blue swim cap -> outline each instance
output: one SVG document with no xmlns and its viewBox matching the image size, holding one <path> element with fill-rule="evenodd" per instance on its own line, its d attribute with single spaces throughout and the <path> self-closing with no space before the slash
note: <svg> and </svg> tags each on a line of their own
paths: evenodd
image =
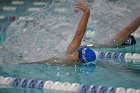
<svg viewBox="0 0 140 93">
<path fill-rule="evenodd" d="M 96 55 L 94 51 L 92 51 L 92 49 L 85 47 L 81 48 L 79 50 L 79 57 L 80 61 L 84 63 L 89 62 L 95 61 L 96 59 Z"/>
</svg>

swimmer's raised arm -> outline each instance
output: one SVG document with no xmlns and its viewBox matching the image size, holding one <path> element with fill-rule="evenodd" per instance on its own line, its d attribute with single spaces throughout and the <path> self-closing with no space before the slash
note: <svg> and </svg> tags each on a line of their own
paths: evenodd
<svg viewBox="0 0 140 93">
<path fill-rule="evenodd" d="M 56 57 L 49 59 L 41 61 L 33 62 L 27 62 L 29 61 L 22 63 L 20 64 L 43 64 L 45 63 L 53 65 L 57 65 L 64 64 L 69 65 L 76 64 L 80 64 L 79 60 L 79 56 L 78 54 L 80 53 L 78 53 L 81 42 L 86 30 L 88 20 L 90 13 L 90 12 L 89 8 L 87 4 L 83 2 L 78 2 L 80 3 L 75 4 L 75 8 L 77 8 L 81 9 L 84 13 L 79 23 L 75 34 L 70 44 L 67 48 L 67 54 L 65 58 L 56 58 Z"/>
<path fill-rule="evenodd" d="M 79 23 L 75 34 L 70 44 L 67 48 L 67 54 L 68 54 L 66 58 L 64 59 L 67 61 L 72 60 L 72 58 L 74 62 L 75 59 L 78 59 L 78 53 L 81 42 L 86 30 L 87 25 L 90 13 L 90 10 L 88 5 L 84 2 L 80 2 L 78 3 L 77 3 L 74 5 L 76 9 L 77 8 L 81 9 L 84 13 Z"/>
<path fill-rule="evenodd" d="M 137 30 L 140 25 L 140 16 L 137 17 L 127 26 L 119 32 L 117 33 L 115 38 L 116 42 L 116 43 L 120 44 L 130 35 L 135 31 Z"/>
</svg>

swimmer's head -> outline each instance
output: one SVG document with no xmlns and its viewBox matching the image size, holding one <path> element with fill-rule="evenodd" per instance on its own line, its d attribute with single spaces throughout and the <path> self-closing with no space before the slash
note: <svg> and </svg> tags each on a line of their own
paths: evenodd
<svg viewBox="0 0 140 93">
<path fill-rule="evenodd" d="M 95 61 L 96 59 L 96 55 L 94 51 L 91 51 L 93 50 L 87 47 L 83 47 L 79 49 L 79 57 L 80 61 L 84 63 L 89 62 Z"/>
<path fill-rule="evenodd" d="M 136 44 L 136 40 L 133 35 L 131 35 L 121 44 L 124 45 L 135 45 Z"/>
</svg>

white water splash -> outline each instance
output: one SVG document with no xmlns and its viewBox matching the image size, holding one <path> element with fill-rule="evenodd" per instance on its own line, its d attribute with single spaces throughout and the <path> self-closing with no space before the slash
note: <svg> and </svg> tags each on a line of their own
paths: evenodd
<svg viewBox="0 0 140 93">
<path fill-rule="evenodd" d="M 114 34 L 115 34 L 126 26 L 136 17 L 140 15 L 140 0 L 108 0 L 93 0 L 90 4 L 91 13 L 88 25 L 88 31 L 93 31 L 96 33 L 92 36 L 89 37 L 91 38 L 87 40 L 86 43 L 88 43 L 88 44 L 92 42 L 97 43 L 104 43 L 106 42 L 114 36 Z M 91 42 L 88 42 L 89 41 Z"/>
<path fill-rule="evenodd" d="M 15 62 L 19 62 L 24 60 L 31 61 L 36 61 L 41 60 L 48 59 L 52 57 L 61 57 L 65 56 L 66 48 L 70 42 L 75 32 L 78 23 L 82 15 L 81 13 L 75 14 L 73 11 L 72 5 L 75 1 L 76 2 L 80 0 L 53 0 L 52 4 L 49 4 L 53 6 L 49 6 L 47 5 L 44 9 L 34 13 L 28 17 L 27 18 L 27 19 L 33 16 L 34 20 L 18 20 L 14 22 L 9 26 L 7 30 L 8 34 L 7 38 L 3 45 L 2 45 L 0 57 L 0 61 L 1 63 L 6 62 L 10 63 Z M 107 0 L 87 0 L 89 3 L 91 9 L 91 13 L 89 21 L 87 30 L 94 31 L 96 31 L 95 32 L 94 36 L 89 39 L 93 39 L 96 41 L 100 40 L 101 44 L 104 40 L 108 40 L 106 38 L 111 36 L 118 31 L 124 27 L 134 18 L 140 14 L 140 10 L 139 0 Z"/>
<path fill-rule="evenodd" d="M 33 17 L 35 19 L 31 20 L 18 20 L 13 23 L 8 27 L 7 31 L 8 33 L 7 38 L 3 45 L 1 49 L 1 55 L 0 53 L 1 62 L 10 63 L 14 62 L 15 63 L 20 63 L 20 61 L 24 61 L 25 60 L 34 62 L 40 60 L 45 60 L 49 59 L 53 57 L 64 57 L 65 55 L 66 49 L 75 33 L 77 25 L 79 21 L 79 13 L 75 14 L 73 10 L 71 9 L 72 5 L 70 2 L 63 0 L 65 1 L 58 1 L 58 0 L 53 2 L 53 6 L 49 9 L 45 7 L 44 9 L 34 13 L 28 17 L 27 18 Z"/>
</svg>

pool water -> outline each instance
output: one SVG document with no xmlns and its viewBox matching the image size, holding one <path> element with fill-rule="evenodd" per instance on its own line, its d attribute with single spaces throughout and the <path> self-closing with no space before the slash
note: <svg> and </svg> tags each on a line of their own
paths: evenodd
<svg viewBox="0 0 140 93">
<path fill-rule="evenodd" d="M 117 87 L 132 88 L 139 89 L 140 87 L 140 78 L 139 80 L 140 74 L 140 61 L 138 60 L 124 60 L 120 61 L 116 60 L 107 60 L 103 59 L 101 60 L 97 60 L 94 62 L 89 64 L 85 64 L 68 66 L 53 66 L 45 64 L 0 64 L 0 76 L 12 77 L 16 77 L 27 78 L 43 80 L 48 81 L 46 80 L 54 81 L 58 81 L 74 83 L 85 84 L 90 85 L 94 84 L 98 86 L 103 85 L 101 86 L 111 87 L 109 86 Z M 0 85 L 0 92 L 3 93 L 69 93 L 67 92 L 49 90 L 30 89 L 28 88 L 13 87 Z M 116 20 L 120 20 L 125 17 L 127 17 L 128 20 L 132 19 L 127 16 L 129 16 L 133 17 L 137 15 L 139 11 L 138 11 L 137 7 L 127 7 L 129 8 L 136 9 L 135 14 L 135 15 L 132 14 L 127 11 L 125 11 L 125 7 L 123 7 L 124 9 L 120 10 L 120 13 L 116 12 L 114 14 L 116 18 L 115 22 L 111 21 L 114 17 L 110 15 L 108 15 L 107 19 L 105 15 L 103 18 L 103 23 L 105 23 L 108 19 L 110 23 L 111 24 L 112 24 L 116 22 Z M 112 51 L 128 53 L 140 53 L 140 38 L 137 38 L 137 44 L 133 46 L 120 48 L 105 48 L 100 49 L 98 48 L 92 50 L 103 51 Z M 93 5 L 93 7 L 95 7 L 91 13 L 92 14 L 94 14 L 94 19 L 91 18 L 88 25 L 88 29 L 90 29 L 91 23 L 90 21 L 96 20 L 94 21 L 95 30 L 100 30 L 100 31 L 104 29 L 104 26 L 108 27 L 109 24 L 102 25 L 102 24 L 96 25 L 99 23 L 95 21 L 101 21 L 102 19 L 101 15 L 105 14 L 99 14 L 106 10 L 103 10 L 104 7 L 100 7 L 103 9 L 101 9 L 102 11 L 97 12 L 96 7 L 98 8 L 98 4 Z M 123 28 L 120 26 L 123 26 L 128 22 L 123 20 L 124 21 L 119 23 L 121 24 L 116 25 L 110 25 L 114 28 L 113 29 Z M 112 2 L 115 4 L 120 4 L 120 0 L 108 0 L 108 2 Z M 10 24 L 9 22 L 5 22 L 5 23 L 1 25 L 6 26 Z M 108 3 L 109 6 L 108 13 L 112 12 L 109 10 L 112 6 Z M 103 4 L 100 1 L 102 0 L 95 0 L 96 2 L 94 3 L 100 2 L 99 4 Z M 129 0 L 130 1 L 127 1 L 128 6 L 131 2 L 135 4 L 134 2 Z M 6 32 L 4 32 L 0 35 L 5 36 L 6 36 Z M 126 5 L 123 3 L 127 0 L 124 0 L 122 5 Z M 108 28 L 104 30 L 110 30 L 110 28 Z M 106 7 L 105 3 L 102 5 Z M 113 5 L 114 7 L 118 8 L 117 6 Z M 89 3 L 92 4 L 93 2 Z M 23 13 L 26 14 L 27 16 L 27 13 Z M 122 14 L 125 13 L 125 15 Z M 96 11 L 95 13 L 93 12 Z M 118 14 L 119 16 L 116 15 Z M 97 17 L 99 16 L 100 18 Z M 102 26 L 103 28 L 100 27 Z"/>
<path fill-rule="evenodd" d="M 140 83 L 140 78 L 139 80 L 140 74 L 140 62 L 132 61 L 128 60 L 124 61 L 110 60 L 98 60 L 93 63 L 70 66 L 54 66 L 43 64 L 27 64 L 23 65 L 19 64 L 1 64 L 0 67 L 0 76 L 13 77 L 30 78 L 39 80 L 37 79 L 39 79 L 47 81 L 48 80 L 54 81 L 58 81 L 74 83 L 85 84 L 90 85 L 94 84 L 98 86 L 102 85 L 103 86 L 109 87 L 111 86 L 116 87 L 133 88 L 138 89 L 140 86 L 139 81 Z M 58 91 L 46 90 L 29 89 L 9 87 L 10 86 L 0 86 L 2 87 L 0 90 L 1 91 L 8 93 L 9 90 L 9 93 L 17 93 L 22 91 L 26 91 L 26 93 L 33 93 L 31 92 L 40 93 L 44 92 L 51 93 L 58 93 Z M 128 47 L 129 51 L 131 50 L 131 47 Z M 104 50 L 102 49 L 97 49 L 100 50 Z M 110 49 L 109 49 L 107 50 L 112 50 Z M 95 62 L 96 64 L 96 65 L 94 64 Z M 59 93 L 64 93 L 62 92 L 61 92 Z"/>
</svg>

